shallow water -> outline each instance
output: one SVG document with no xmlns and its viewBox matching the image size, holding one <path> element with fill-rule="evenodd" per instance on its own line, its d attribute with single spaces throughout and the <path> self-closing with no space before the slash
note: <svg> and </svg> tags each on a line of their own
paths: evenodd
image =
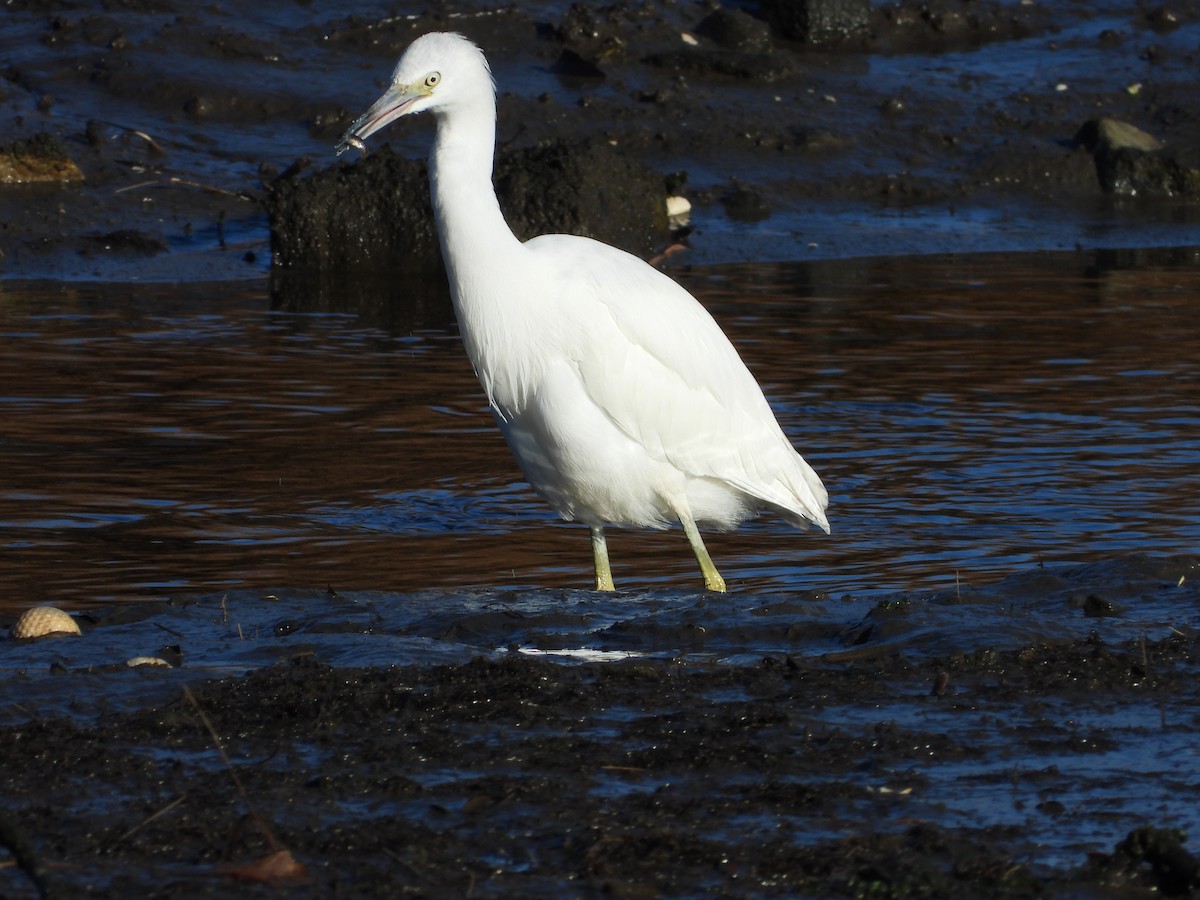
<svg viewBox="0 0 1200 900">
<path fill-rule="evenodd" d="M 414 296 L 416 312 L 377 325 L 370 313 L 292 313 L 274 309 L 265 286 L 7 285 L 0 291 L 1 383 L 0 520 L 2 610 L 48 601 L 75 607 L 203 592 L 288 587 L 407 591 L 441 587 L 587 587 L 592 576 L 585 529 L 559 522 L 526 487 L 491 421 L 442 300 Z M 766 516 L 709 543 L 733 591 L 818 591 L 834 596 L 968 588 L 1037 565 L 1111 558 L 1130 551 L 1170 554 L 1194 552 L 1200 532 L 1195 500 L 1200 459 L 1200 331 L 1194 319 L 1200 272 L 1183 253 L 1132 261 L 1064 254 L 870 260 L 816 264 L 717 267 L 677 273 L 723 324 L 772 400 L 785 430 L 829 485 L 832 536 L 799 533 Z M 680 533 L 613 532 L 610 547 L 619 588 L 697 588 L 693 562 Z"/>
</svg>

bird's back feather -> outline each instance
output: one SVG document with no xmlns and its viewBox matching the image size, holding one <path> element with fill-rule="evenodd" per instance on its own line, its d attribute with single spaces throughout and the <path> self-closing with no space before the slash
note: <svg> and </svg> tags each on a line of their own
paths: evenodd
<svg viewBox="0 0 1200 900">
<path fill-rule="evenodd" d="M 524 244 L 538 265 L 556 269 L 548 283 L 570 286 L 570 294 L 556 299 L 564 314 L 579 326 L 573 346 L 574 361 L 586 392 L 620 430 L 656 459 L 667 462 L 694 479 L 717 479 L 778 510 L 795 523 L 811 522 L 828 531 L 824 512 L 828 496 L 818 476 L 794 449 L 783 433 L 760 388 L 726 336 L 706 309 L 675 281 L 634 256 L 590 239 L 566 235 L 545 235 Z"/>
</svg>

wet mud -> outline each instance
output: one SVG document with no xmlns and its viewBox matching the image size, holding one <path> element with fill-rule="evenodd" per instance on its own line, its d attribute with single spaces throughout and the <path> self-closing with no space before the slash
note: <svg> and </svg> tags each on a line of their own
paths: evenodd
<svg viewBox="0 0 1200 900">
<path fill-rule="evenodd" d="M 1112 563 L 1025 573 L 983 592 L 861 601 L 806 595 L 737 598 L 656 593 L 605 600 L 589 592 L 520 592 L 439 598 L 359 594 L 219 596 L 84 615 L 84 637 L 7 643 L 7 662 L 25 667 L 5 682 L 0 729 L 0 844 L 0 892 L 5 896 L 639 897 L 694 896 L 1107 898 L 1194 895 L 1200 883 L 1187 829 L 1195 824 L 1195 751 L 1200 702 L 1194 558 L 1133 557 Z M 134 634 L 149 654 L 172 664 L 127 668 L 115 654 L 135 646 Z M 254 865 L 285 850 L 296 865 L 273 877 Z"/>
</svg>

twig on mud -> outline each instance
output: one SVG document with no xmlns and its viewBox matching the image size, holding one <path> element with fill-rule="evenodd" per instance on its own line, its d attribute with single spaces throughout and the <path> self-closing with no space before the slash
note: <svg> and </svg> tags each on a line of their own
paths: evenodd
<svg viewBox="0 0 1200 900">
<path fill-rule="evenodd" d="M 247 197 L 243 192 L 230 190 L 173 176 L 165 179 L 150 179 L 115 189 L 112 193 L 117 194 L 149 187 L 178 186 L 196 188 L 207 192 L 244 199 Z"/>
<path fill-rule="evenodd" d="M 161 156 L 167 156 L 166 152 L 162 146 L 147 133 L 132 127 L 105 120 L 96 120 L 98 123 L 127 132 L 143 140 L 152 152 Z"/>
<path fill-rule="evenodd" d="M 277 885 L 309 883 L 309 876 L 305 867 L 295 859 L 291 852 L 278 841 L 264 819 L 253 805 L 230 760 L 212 723 L 188 687 L 184 686 L 183 693 L 192 705 L 211 738 L 213 743 L 246 807 L 247 811 L 272 851 L 266 856 L 245 864 L 220 866 L 217 871 L 226 877 L 259 883 Z"/>
<path fill-rule="evenodd" d="M 183 794 L 124 833 L 113 843 L 113 847 L 118 846 L 144 827 L 167 813 L 183 802 L 188 795 Z"/>
<path fill-rule="evenodd" d="M 187 636 L 182 632 L 168 627 L 159 623 L 152 623 L 159 629 L 166 632 L 176 638 L 182 640 Z"/>
<path fill-rule="evenodd" d="M 207 730 L 219 755 L 225 766 L 252 819 L 272 850 L 277 851 L 285 849 L 276 838 L 251 801 L 232 764 L 214 727 L 204 711 L 188 687 L 184 685 L 183 693 L 194 708 L 203 725 Z"/>
<path fill-rule="evenodd" d="M 294 858 L 291 852 L 278 841 L 264 819 L 253 805 L 230 760 L 212 723 L 188 687 L 184 686 L 183 693 L 192 705 L 211 738 L 215 747 L 240 795 L 250 816 L 272 851 L 265 856 L 245 864 L 219 866 L 217 870 L 223 876 L 247 881 L 274 885 L 305 884 L 310 880 L 305 867 Z"/>
</svg>

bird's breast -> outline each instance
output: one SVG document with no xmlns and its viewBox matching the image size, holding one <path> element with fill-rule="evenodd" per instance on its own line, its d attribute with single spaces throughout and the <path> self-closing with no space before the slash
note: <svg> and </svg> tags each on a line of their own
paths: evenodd
<svg viewBox="0 0 1200 900">
<path fill-rule="evenodd" d="M 455 304 L 465 351 L 492 406 L 506 419 L 522 414 L 545 383 L 557 379 L 577 377 L 578 348 L 575 331 L 560 309 L 533 304 L 530 293 L 519 296 L 508 295 L 471 297 Z"/>
<path fill-rule="evenodd" d="M 646 448 L 622 431 L 590 396 L 576 368 L 563 359 L 548 364 L 537 381 L 526 386 L 511 405 L 505 406 L 503 385 L 493 404 L 504 436 L 528 481 L 563 517 L 593 523 L 619 523 L 660 526 L 671 516 L 663 489 L 679 475 L 669 465 L 648 453 Z"/>
</svg>

